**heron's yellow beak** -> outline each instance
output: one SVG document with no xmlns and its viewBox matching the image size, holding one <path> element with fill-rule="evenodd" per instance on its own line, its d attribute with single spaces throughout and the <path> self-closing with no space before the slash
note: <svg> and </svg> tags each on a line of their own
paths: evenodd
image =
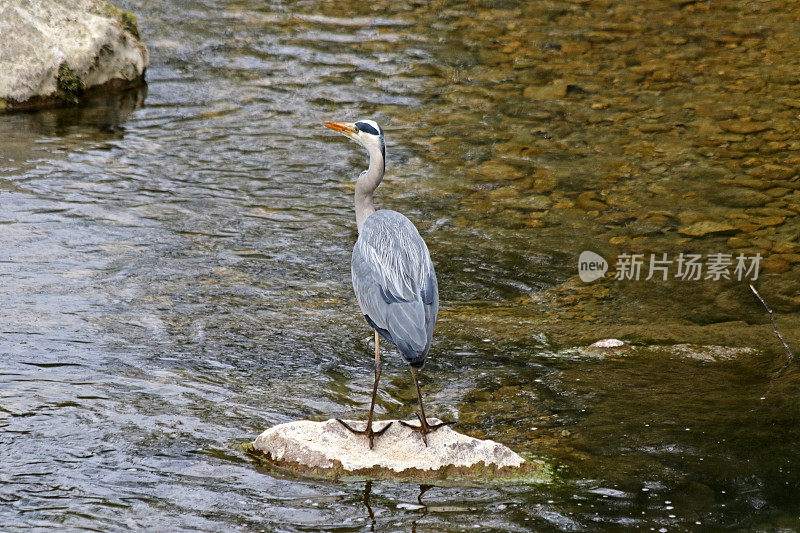
<svg viewBox="0 0 800 533">
<path fill-rule="evenodd" d="M 358 128 L 356 127 L 354 123 L 338 122 L 325 122 L 323 125 L 328 128 L 338 132 L 353 140 L 357 141 Z"/>
</svg>

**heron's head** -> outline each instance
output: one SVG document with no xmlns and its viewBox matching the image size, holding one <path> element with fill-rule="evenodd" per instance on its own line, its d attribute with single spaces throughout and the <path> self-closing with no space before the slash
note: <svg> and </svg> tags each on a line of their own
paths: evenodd
<svg viewBox="0 0 800 533">
<path fill-rule="evenodd" d="M 325 122 L 324 126 L 340 133 L 361 145 L 369 151 L 374 148 L 380 149 L 382 153 L 385 153 L 383 132 L 378 124 L 372 120 L 361 120 L 355 123 L 335 122 Z"/>
</svg>

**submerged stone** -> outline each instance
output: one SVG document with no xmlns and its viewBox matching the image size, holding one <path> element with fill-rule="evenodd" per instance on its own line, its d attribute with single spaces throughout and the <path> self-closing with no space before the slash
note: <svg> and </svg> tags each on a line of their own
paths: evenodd
<svg viewBox="0 0 800 533">
<path fill-rule="evenodd" d="M 737 229 L 729 224 L 712 221 L 701 221 L 679 228 L 678 232 L 684 235 L 699 237 L 711 234 L 729 233 Z"/>
<path fill-rule="evenodd" d="M 609 208 L 600 198 L 596 191 L 585 191 L 578 195 L 576 202 L 576 206 L 585 210 L 603 210 Z"/>
<path fill-rule="evenodd" d="M 525 99 L 536 100 L 554 100 L 566 97 L 568 85 L 562 80 L 557 80 L 550 85 L 540 86 L 530 86 L 525 88 L 523 92 L 523 96 Z"/>
<path fill-rule="evenodd" d="M 337 477 L 351 476 L 384 479 L 411 480 L 439 480 L 443 481 L 459 479 L 479 481 L 536 477 L 540 481 L 544 479 L 543 465 L 536 461 L 528 461 L 504 445 L 491 440 L 480 440 L 460 433 L 449 427 L 440 428 L 427 436 L 428 446 L 424 444 L 420 434 L 394 420 L 381 420 L 374 423 L 373 430 L 380 430 L 390 422 L 394 422 L 384 434 L 374 439 L 374 448 L 370 450 L 368 438 L 350 432 L 336 420 L 318 421 L 302 420 L 278 425 L 264 431 L 252 445 L 252 452 L 259 454 L 273 464 L 299 473 Z M 364 429 L 365 421 L 347 421 L 354 429 Z M 433 424 L 439 420 L 429 419 Z"/>
<path fill-rule="evenodd" d="M 707 195 L 718 204 L 725 206 L 736 207 L 759 207 L 764 205 L 771 199 L 768 195 L 752 189 L 736 187 L 714 187 L 708 191 Z"/>
<path fill-rule="evenodd" d="M 750 134 L 764 131 L 770 128 L 769 125 L 760 123 L 740 120 L 729 120 L 720 123 L 720 127 L 724 130 L 732 133 L 741 134 Z"/>
</svg>

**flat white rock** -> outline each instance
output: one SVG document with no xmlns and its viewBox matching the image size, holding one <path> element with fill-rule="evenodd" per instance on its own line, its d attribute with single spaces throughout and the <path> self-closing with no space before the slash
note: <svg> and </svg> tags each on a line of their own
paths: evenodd
<svg viewBox="0 0 800 533">
<path fill-rule="evenodd" d="M 609 338 L 611 339 L 605 339 L 599 340 L 592 344 L 591 347 L 600 348 L 610 349 L 617 348 L 623 348 L 629 346 L 624 341 L 617 339 Z"/>
<path fill-rule="evenodd" d="M 370 451 L 367 437 L 350 432 L 334 419 L 320 422 L 303 420 L 278 425 L 264 431 L 253 443 L 254 449 L 278 463 L 295 463 L 311 469 L 336 469 L 340 465 L 343 470 L 353 472 L 365 469 L 384 468 L 398 473 L 411 469 L 435 471 L 447 467 L 471 467 L 481 463 L 499 468 L 523 466 L 525 460 L 506 446 L 491 440 L 482 440 L 464 435 L 448 427 L 441 428 L 427 435 L 428 447 L 423 442 L 420 434 L 394 421 L 383 420 L 373 423 L 373 430 L 381 430 L 389 421 L 394 423 L 383 435 L 374 438 L 374 448 Z M 345 421 L 355 429 L 364 429 L 366 421 Z M 430 419 L 431 423 L 437 423 L 437 419 Z M 408 421 L 417 425 L 419 421 Z"/>
</svg>

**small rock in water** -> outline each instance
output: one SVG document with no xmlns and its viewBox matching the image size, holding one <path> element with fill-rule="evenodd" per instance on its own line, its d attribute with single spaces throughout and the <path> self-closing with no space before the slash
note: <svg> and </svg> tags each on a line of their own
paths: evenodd
<svg viewBox="0 0 800 533">
<path fill-rule="evenodd" d="M 592 348 L 597 348 L 609 350 L 619 350 L 626 349 L 631 347 L 630 345 L 621 340 L 611 338 L 613 339 L 605 339 L 597 341 L 589 346 Z"/>
<path fill-rule="evenodd" d="M 775 273 L 780 272 L 785 272 L 790 270 L 791 266 L 789 262 L 781 258 L 777 255 L 773 255 L 768 257 L 763 261 L 761 265 L 761 269 L 765 272 L 771 272 Z"/>
<path fill-rule="evenodd" d="M 701 237 L 710 234 L 716 234 L 733 232 L 737 229 L 729 224 L 712 221 L 701 221 L 690 225 L 681 227 L 677 230 L 680 234 L 698 237 Z"/>
<path fill-rule="evenodd" d="M 761 132 L 771 128 L 768 125 L 760 123 L 740 120 L 729 120 L 720 123 L 720 127 L 724 130 L 732 133 L 741 134 L 749 134 Z"/>
<path fill-rule="evenodd" d="M 576 206 L 585 210 L 602 210 L 607 209 L 608 206 L 602 201 L 596 191 L 587 191 L 580 193 L 576 201 Z"/>
<path fill-rule="evenodd" d="M 317 421 L 300 420 L 275 426 L 263 432 L 252 445 L 253 451 L 262 454 L 272 463 L 301 473 L 334 476 L 352 475 L 388 479 L 454 479 L 488 479 L 541 473 L 542 465 L 534 461 L 527 461 L 507 447 L 491 440 L 480 440 L 457 432 L 449 427 L 443 427 L 427 435 L 428 447 L 424 444 L 419 433 L 402 425 L 398 421 L 382 420 L 374 422 L 373 430 L 381 430 L 389 421 L 394 423 L 384 434 L 374 439 L 374 448 L 370 450 L 367 437 L 350 433 L 337 420 Z M 345 421 L 356 429 L 364 429 L 365 421 Z M 437 419 L 430 419 L 430 423 L 437 423 Z"/>
<path fill-rule="evenodd" d="M 618 339 L 611 338 L 600 340 L 586 347 L 580 348 L 579 351 L 582 355 L 589 357 L 598 357 L 602 358 L 609 357 L 615 357 L 619 356 L 624 352 L 631 350 L 632 346 L 625 342 Z"/>
<path fill-rule="evenodd" d="M 524 98 L 532 100 L 551 100 L 564 98 L 568 93 L 568 84 L 562 80 L 555 80 L 552 84 L 544 86 L 530 86 L 525 88 L 523 92 Z"/>
</svg>

